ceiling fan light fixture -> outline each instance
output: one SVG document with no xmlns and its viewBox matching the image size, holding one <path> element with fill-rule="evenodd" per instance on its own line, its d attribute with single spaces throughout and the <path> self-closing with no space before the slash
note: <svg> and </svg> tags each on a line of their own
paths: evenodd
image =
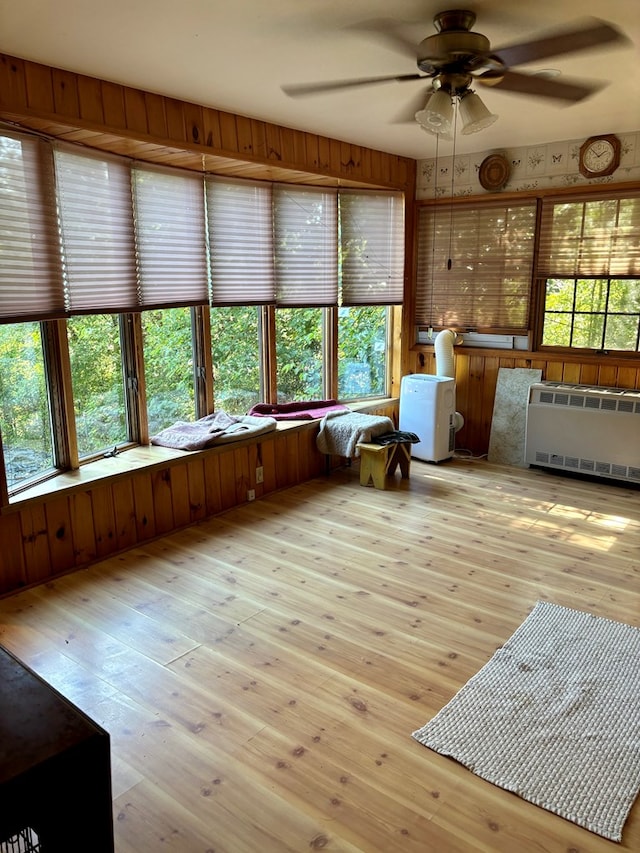
<svg viewBox="0 0 640 853">
<path fill-rule="evenodd" d="M 450 95 L 441 89 L 430 94 L 423 110 L 419 111 L 415 114 L 415 118 L 419 125 L 425 130 L 430 133 L 438 135 L 446 136 L 450 135 L 452 129 L 453 113 L 453 103 Z"/>
<path fill-rule="evenodd" d="M 480 131 L 488 127 L 498 119 L 497 115 L 490 112 L 477 94 L 470 91 L 460 98 L 459 107 L 459 113 L 462 124 L 461 134 L 466 135 Z"/>
</svg>

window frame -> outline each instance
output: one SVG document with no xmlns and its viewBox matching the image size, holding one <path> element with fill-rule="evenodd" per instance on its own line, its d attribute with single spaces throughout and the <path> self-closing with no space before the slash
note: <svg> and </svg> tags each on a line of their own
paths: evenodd
<svg viewBox="0 0 640 853">
<path fill-rule="evenodd" d="M 600 356 L 610 355 L 623 359 L 637 359 L 640 355 L 640 350 L 624 350 L 544 344 L 544 326 L 547 313 L 546 308 L 547 282 L 554 280 L 572 280 L 576 283 L 581 280 L 597 280 L 607 282 L 607 288 L 612 280 L 640 280 L 640 252 L 637 244 L 633 253 L 625 250 L 624 233 L 621 240 L 618 229 L 621 203 L 627 200 L 635 200 L 635 217 L 628 230 L 632 240 L 640 224 L 640 189 L 621 186 L 613 190 L 607 190 L 599 187 L 590 192 L 581 191 L 568 194 L 548 193 L 541 199 L 533 290 L 534 321 L 532 329 L 533 341 L 532 348 L 537 351 Z M 595 240 L 585 227 L 586 204 L 606 203 L 616 202 L 616 217 L 615 229 L 606 229 L 607 239 L 600 238 L 604 249 L 604 242 L 609 242 L 609 249 L 597 255 L 591 253 L 581 254 L 582 240 Z M 565 246 L 554 244 L 553 217 L 556 206 L 583 205 L 579 240 L 572 240 L 576 247 L 575 253 L 570 251 L 571 245 L 569 238 L 565 237 Z M 612 311 L 604 313 L 603 336 L 606 331 L 606 318 L 619 312 Z M 570 314 L 573 322 L 576 316 L 585 313 L 573 310 Z M 553 260 L 553 252 L 557 245 L 558 262 Z M 640 347 L 640 319 L 636 338 Z M 615 271 L 611 272 L 611 265 L 615 265 Z"/>
</svg>

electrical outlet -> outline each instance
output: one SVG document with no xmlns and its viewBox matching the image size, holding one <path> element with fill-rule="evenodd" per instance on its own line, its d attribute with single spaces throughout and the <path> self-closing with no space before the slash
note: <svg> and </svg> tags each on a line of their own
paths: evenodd
<svg viewBox="0 0 640 853">
<path fill-rule="evenodd" d="M 255 500 L 255 490 L 251 489 L 250 488 L 247 492 L 247 501 L 251 501 Z"/>
<path fill-rule="evenodd" d="M 264 473 L 263 468 L 264 467 L 260 466 L 256 468 L 256 484 L 260 484 L 264 482 Z"/>
</svg>

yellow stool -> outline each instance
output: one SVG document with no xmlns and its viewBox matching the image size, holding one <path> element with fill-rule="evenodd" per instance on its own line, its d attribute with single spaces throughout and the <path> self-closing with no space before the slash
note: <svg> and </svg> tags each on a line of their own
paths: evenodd
<svg viewBox="0 0 640 853">
<path fill-rule="evenodd" d="M 398 465 L 403 479 L 409 479 L 410 463 L 411 455 L 410 451 L 411 443 L 398 442 L 383 445 L 372 443 L 359 443 L 357 446 L 360 452 L 360 484 L 366 486 L 372 481 L 375 488 L 386 489 L 386 476 L 394 474 Z"/>
</svg>

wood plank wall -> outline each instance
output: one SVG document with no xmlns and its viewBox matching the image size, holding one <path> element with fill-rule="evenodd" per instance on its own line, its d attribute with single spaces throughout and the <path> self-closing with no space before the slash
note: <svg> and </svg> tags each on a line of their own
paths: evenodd
<svg viewBox="0 0 640 853">
<path fill-rule="evenodd" d="M 640 362 L 636 359 L 609 359 L 600 362 L 592 356 L 567 355 L 564 359 L 555 354 L 547 357 L 540 353 L 468 349 L 455 347 L 456 408 L 465 418 L 464 427 L 456 434 L 456 447 L 471 451 L 475 455 L 486 454 L 488 450 L 498 372 L 500 368 L 524 368 L 542 370 L 542 380 L 630 389 L 640 389 Z M 434 347 L 418 347 L 412 348 L 410 361 L 412 373 L 437 374 Z"/>
<path fill-rule="evenodd" d="M 87 486 L 56 490 L 41 498 L 14 504 L 0 513 L 0 595 L 46 581 L 55 576 L 85 567 L 98 560 L 187 526 L 246 502 L 248 489 L 253 489 L 257 499 L 272 492 L 289 487 L 326 473 L 326 457 L 315 447 L 318 426 L 316 422 L 276 431 L 253 442 L 241 442 L 191 454 L 185 453 L 168 462 L 97 480 Z M 397 400 L 366 408 L 369 413 L 388 416 L 397 424 Z M 255 472 L 260 465 L 263 469 L 263 483 L 257 483 Z M 334 466 L 342 461 L 334 458 Z"/>
<path fill-rule="evenodd" d="M 416 168 L 414 160 L 310 133 L 288 128 L 47 66 L 0 53 L 0 116 L 18 121 L 22 125 L 68 139 L 126 155 L 183 167 L 248 177 L 257 176 L 256 165 L 274 167 L 271 173 L 260 172 L 261 177 L 302 180 L 300 176 L 286 174 L 291 170 L 349 183 L 395 188 L 406 192 L 412 204 L 414 196 Z"/>
</svg>

